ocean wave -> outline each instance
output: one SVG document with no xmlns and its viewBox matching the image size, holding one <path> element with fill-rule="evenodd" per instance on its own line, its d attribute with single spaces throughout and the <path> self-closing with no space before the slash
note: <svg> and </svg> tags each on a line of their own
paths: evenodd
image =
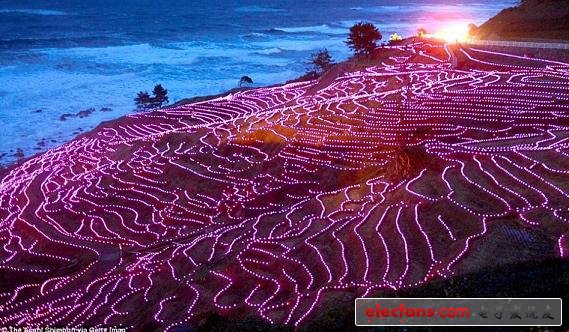
<svg viewBox="0 0 569 332">
<path fill-rule="evenodd" d="M 0 49 L 7 49 L 14 50 L 18 48 L 26 49 L 27 48 L 35 48 L 50 47 L 54 48 L 59 47 L 73 47 L 79 45 L 87 45 L 91 47 L 112 45 L 120 42 L 120 40 L 114 37 L 100 35 L 102 36 L 92 35 L 94 36 L 70 37 L 49 37 L 45 38 L 39 37 L 0 38 Z"/>
<path fill-rule="evenodd" d="M 254 33 L 250 33 L 243 35 L 241 35 L 241 38 L 246 39 L 257 39 L 267 37 L 267 34 L 258 32 L 252 32 Z"/>
<path fill-rule="evenodd" d="M 235 11 L 239 12 L 250 13 L 270 13 L 281 12 L 285 12 L 285 10 L 276 8 L 267 7 L 252 5 L 254 6 L 245 6 L 236 8 Z"/>
<path fill-rule="evenodd" d="M 271 29 L 272 32 L 277 31 L 277 32 L 292 33 L 309 33 L 332 34 L 346 34 L 347 30 L 342 27 L 332 27 L 326 24 L 314 26 L 288 27 L 278 27 Z"/>
<path fill-rule="evenodd" d="M 180 42 L 161 45 L 155 45 L 146 43 L 142 44 L 102 47 L 49 48 L 35 49 L 35 53 L 43 56 L 53 65 L 64 65 L 59 69 L 74 68 L 81 68 L 89 71 L 98 65 L 99 71 L 105 71 L 116 72 L 115 68 L 125 67 L 134 70 L 147 70 L 156 66 L 166 66 L 172 68 L 199 68 L 203 66 L 210 67 L 214 64 L 222 63 L 243 64 L 263 64 L 277 66 L 288 66 L 289 60 L 266 56 L 281 53 L 278 40 L 276 44 L 262 45 L 231 43 Z M 78 63 L 70 63 L 69 58 Z"/>
<path fill-rule="evenodd" d="M 341 53 L 345 50 L 345 45 L 343 42 L 343 38 L 328 38 L 316 40 L 314 39 L 308 40 L 303 40 L 281 39 L 269 41 L 255 42 L 250 43 L 251 46 L 261 48 L 265 50 L 275 50 L 277 49 L 283 52 L 293 51 L 291 52 L 303 52 L 316 50 L 326 48 L 332 52 L 337 53 Z"/>
<path fill-rule="evenodd" d="M 31 15 L 52 16 L 57 16 L 72 15 L 72 14 L 62 11 L 55 10 L 41 9 L 0 9 L 0 14 L 22 14 Z"/>
<path fill-rule="evenodd" d="M 75 59 L 81 61 L 90 61 L 96 63 L 131 64 L 134 65 L 150 65 L 154 64 L 158 61 L 163 64 L 182 65 L 192 64 L 198 56 L 206 56 L 212 54 L 217 54 L 219 50 L 210 52 L 205 51 L 197 53 L 181 44 L 173 44 L 168 47 L 165 47 L 145 43 L 141 44 L 100 47 L 83 47 L 61 48 L 40 48 L 33 50 L 37 53 L 47 55 L 50 59 L 57 60 L 67 58 Z"/>
<path fill-rule="evenodd" d="M 269 55 L 281 53 L 283 52 L 283 49 L 276 47 L 272 47 L 274 48 L 270 48 L 264 49 L 254 52 L 256 54 L 265 55 Z"/>
<path fill-rule="evenodd" d="M 281 70 L 274 72 L 268 72 L 264 71 L 252 72 L 248 74 L 252 77 L 256 83 L 256 84 L 261 85 L 266 85 L 278 83 L 284 83 L 285 81 L 293 79 L 298 77 L 299 73 L 295 71 L 291 70 Z"/>
</svg>

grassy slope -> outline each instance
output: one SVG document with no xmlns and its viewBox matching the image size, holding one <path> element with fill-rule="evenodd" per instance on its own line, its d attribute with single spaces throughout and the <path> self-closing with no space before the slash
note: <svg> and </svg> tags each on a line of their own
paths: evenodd
<svg viewBox="0 0 569 332">
<path fill-rule="evenodd" d="M 524 0 L 519 6 L 511 8 L 505 9 L 482 25 L 476 35 L 481 39 L 532 40 L 569 40 L 569 0 Z"/>
<path fill-rule="evenodd" d="M 568 298 L 569 292 L 569 262 L 560 260 L 552 260 L 536 263 L 512 264 L 506 261 L 500 268 L 486 268 L 451 279 L 436 281 L 424 286 L 412 289 L 406 289 L 393 293 L 387 293 L 373 294 L 381 296 L 420 297 L 494 297 L 559 297 Z M 327 330 L 347 330 L 354 329 L 353 320 L 353 301 L 349 298 L 339 298 L 329 305 L 330 310 L 324 313 L 303 329 L 308 331 Z M 201 324 L 198 330 L 225 331 L 231 326 L 238 330 L 248 331 L 263 330 L 290 330 L 289 328 L 270 326 L 256 319 L 249 319 L 234 321 L 214 315 Z M 327 86 L 341 71 L 352 71 L 367 66 L 363 61 L 352 61 L 340 65 L 321 79 L 321 84 Z M 383 56 L 391 55 L 389 49 L 382 52 Z M 423 329 L 407 329 L 415 331 Z M 482 252 L 482 256 L 489 254 Z M 483 260 L 488 260 L 483 256 Z"/>
<path fill-rule="evenodd" d="M 436 281 L 420 287 L 411 289 L 403 289 L 396 292 L 384 292 L 373 295 L 379 297 L 527 297 L 561 297 L 565 299 L 569 297 L 569 262 L 561 259 L 554 259 L 536 263 L 528 263 L 508 265 L 497 268 L 492 268 L 469 274 L 449 279 Z M 349 303 L 335 305 L 312 321 L 301 330 L 306 331 L 401 331 L 398 327 L 384 328 L 357 328 L 354 324 L 354 311 L 353 302 L 345 301 Z M 236 331 L 294 331 L 293 328 L 269 325 L 257 319 L 233 320 L 214 315 L 197 328 L 198 331 L 225 331 L 229 325 Z M 554 327 L 546 329 L 539 329 L 535 327 L 506 327 L 502 328 L 494 327 L 444 327 L 430 328 L 408 327 L 405 331 L 566 331 L 565 327 Z M 565 305 L 564 310 L 564 317 L 568 312 Z"/>
<path fill-rule="evenodd" d="M 475 250 L 457 266 L 459 275 L 448 279 L 436 280 L 422 286 L 394 291 L 381 291 L 369 297 L 444 297 L 554 297 L 569 298 L 569 261 L 561 259 L 544 259 L 539 255 L 556 249 L 548 247 L 546 235 L 539 231 L 529 232 L 505 217 L 502 221 L 507 227 L 491 227 L 488 237 L 480 250 Z M 359 328 L 354 325 L 354 316 L 353 297 L 342 293 L 326 302 L 325 310 L 300 329 L 300 331 L 403 331 L 399 327 Z M 229 325 L 233 331 L 296 331 L 292 327 L 269 324 L 257 318 L 233 319 L 213 314 L 196 327 L 197 331 L 226 331 Z M 360 70 L 392 54 L 390 50 L 382 50 L 372 59 L 352 59 L 336 66 L 333 70 L 320 79 L 320 87 L 327 85 L 340 73 Z M 441 327 L 431 328 L 407 327 L 405 331 L 567 331 L 564 327 L 543 328 L 531 327 Z M 514 240 L 506 233 L 508 228 L 527 233 L 532 241 Z M 526 259 L 523 263 L 519 263 L 513 252 L 523 255 Z M 569 313 L 565 306 L 564 311 L 565 318 Z M 514 63 L 520 65 L 524 63 Z"/>
</svg>

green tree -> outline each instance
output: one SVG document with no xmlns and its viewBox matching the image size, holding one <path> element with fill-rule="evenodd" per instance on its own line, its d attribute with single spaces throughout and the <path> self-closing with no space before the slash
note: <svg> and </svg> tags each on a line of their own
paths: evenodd
<svg viewBox="0 0 569 332">
<path fill-rule="evenodd" d="M 250 85 L 248 84 L 253 84 L 253 80 L 248 76 L 242 76 L 239 82 L 238 86 L 241 87 L 245 84 Z"/>
<path fill-rule="evenodd" d="M 169 99 L 167 95 L 168 91 L 160 84 L 159 84 L 154 87 L 153 92 L 154 95 L 153 100 L 154 106 L 158 108 L 162 107 L 163 104 L 167 104 L 169 101 Z"/>
<path fill-rule="evenodd" d="M 377 47 L 377 41 L 382 40 L 382 35 L 377 27 L 376 27 L 371 23 L 360 22 L 351 27 L 346 43 L 349 48 L 353 50 L 355 55 L 368 55 L 372 53 Z"/>
<path fill-rule="evenodd" d="M 147 110 L 151 108 L 150 106 L 152 102 L 152 98 L 151 97 L 147 91 L 142 91 L 138 92 L 137 96 L 134 100 L 138 111 L 143 111 Z"/>
<path fill-rule="evenodd" d="M 153 97 L 146 91 L 142 91 L 138 92 L 137 96 L 134 100 L 138 111 L 143 111 L 155 109 L 160 108 L 169 102 L 168 91 L 160 83 L 153 88 Z"/>
<path fill-rule="evenodd" d="M 317 75 L 321 75 L 330 69 L 334 63 L 332 58 L 327 49 L 323 49 L 311 55 L 310 63 L 312 66 L 312 72 L 316 73 Z"/>
</svg>

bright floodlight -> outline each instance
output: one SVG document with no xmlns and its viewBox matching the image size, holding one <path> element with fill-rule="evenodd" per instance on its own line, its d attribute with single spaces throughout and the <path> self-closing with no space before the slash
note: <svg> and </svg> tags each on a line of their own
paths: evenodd
<svg viewBox="0 0 569 332">
<path fill-rule="evenodd" d="M 442 27 L 435 32 L 431 37 L 433 38 L 445 40 L 447 42 L 451 43 L 462 42 L 466 42 L 471 38 L 469 34 L 469 29 L 468 24 L 464 23 L 452 23 Z"/>
</svg>

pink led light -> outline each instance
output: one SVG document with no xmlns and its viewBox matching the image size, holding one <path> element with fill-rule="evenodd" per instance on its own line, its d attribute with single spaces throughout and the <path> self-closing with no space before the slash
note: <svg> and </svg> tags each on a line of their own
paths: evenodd
<svg viewBox="0 0 569 332">
<path fill-rule="evenodd" d="M 559 257 L 566 257 L 569 228 L 569 197 L 566 178 L 569 174 L 569 85 L 568 64 L 470 48 L 459 53 L 470 69 L 453 70 L 451 46 L 417 43 L 407 52 L 391 46 L 396 55 L 379 65 L 343 74 L 325 87 L 314 81 L 233 93 L 226 97 L 128 117 L 32 159 L 13 169 L 0 183 L 0 271 L 13 281 L 13 287 L 0 294 L 0 325 L 44 325 L 50 322 L 73 325 L 122 324 L 148 308 L 147 320 L 170 329 L 195 322 L 212 310 L 227 315 L 253 313 L 269 322 L 298 325 L 308 320 L 330 294 L 340 291 L 367 296 L 377 290 L 409 287 L 452 275 L 461 259 L 477 248 L 477 240 L 489 235 L 502 217 L 513 216 L 528 230 L 541 227 L 555 237 Z M 418 167 L 402 177 L 388 173 L 404 149 L 424 151 Z"/>
</svg>

